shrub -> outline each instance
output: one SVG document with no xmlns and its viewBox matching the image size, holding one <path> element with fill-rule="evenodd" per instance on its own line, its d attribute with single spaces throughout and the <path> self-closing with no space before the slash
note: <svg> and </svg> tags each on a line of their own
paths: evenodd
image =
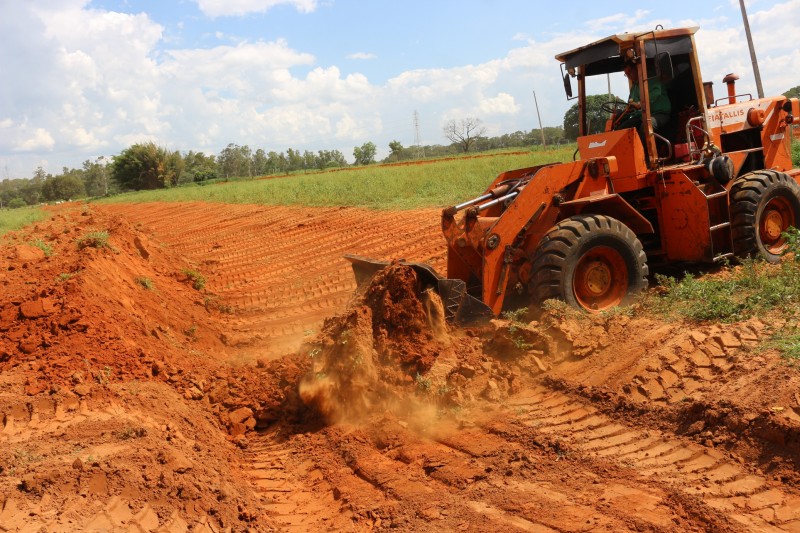
<svg viewBox="0 0 800 533">
<path fill-rule="evenodd" d="M 13 198 L 7 203 L 7 207 L 12 209 L 21 208 L 27 206 L 27 203 L 21 198 Z"/>
</svg>

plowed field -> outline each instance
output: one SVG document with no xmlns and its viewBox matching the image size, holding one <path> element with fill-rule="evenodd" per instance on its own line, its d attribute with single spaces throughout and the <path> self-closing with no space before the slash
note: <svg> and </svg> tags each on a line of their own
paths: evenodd
<svg viewBox="0 0 800 533">
<path fill-rule="evenodd" d="M 317 209 L 231 205 L 151 204 L 59 207 L 50 219 L 0 239 L 0 531 L 764 531 L 800 531 L 800 374 L 776 353 L 756 346 L 787 319 L 779 314 L 730 325 L 669 323 L 643 313 L 588 317 L 553 310 L 525 323 L 502 320 L 460 330 L 444 324 L 437 295 L 421 291 L 412 269 L 395 264 L 357 293 L 344 253 L 427 262 L 443 273 L 445 257 L 437 210 L 379 212 L 348 208 Z"/>
</svg>

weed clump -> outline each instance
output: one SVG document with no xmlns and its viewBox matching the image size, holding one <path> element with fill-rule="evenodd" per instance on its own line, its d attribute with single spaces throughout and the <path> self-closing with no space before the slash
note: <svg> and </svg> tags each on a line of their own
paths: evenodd
<svg viewBox="0 0 800 533">
<path fill-rule="evenodd" d="M 792 326 L 788 326 L 777 332 L 761 346 L 766 349 L 774 349 L 778 350 L 791 366 L 796 367 L 800 364 L 800 323 L 794 323 Z"/>
<path fill-rule="evenodd" d="M 528 312 L 527 306 L 513 311 L 504 311 L 501 316 L 505 319 L 509 321 L 508 332 L 510 339 L 514 345 L 519 350 L 528 350 L 533 348 L 533 344 L 527 342 L 521 331 L 525 326 L 523 319 Z"/>
<path fill-rule="evenodd" d="M 201 290 L 205 287 L 206 281 L 203 275 L 199 271 L 192 269 L 183 269 L 182 273 L 186 276 L 191 283 L 193 288 L 197 290 Z"/>
<path fill-rule="evenodd" d="M 800 315 L 800 230 L 791 226 L 783 235 L 786 243 L 785 258 L 779 265 L 772 265 L 758 259 L 746 258 L 737 267 L 726 269 L 721 276 L 698 279 L 687 273 L 680 279 L 656 274 L 661 296 L 646 298 L 644 306 L 665 317 L 680 318 L 695 322 L 717 322 L 730 323 L 745 320 L 757 315 L 780 310 L 783 315 L 796 317 Z M 777 331 L 761 345 L 758 349 L 776 349 L 794 367 L 800 366 L 800 323 L 795 318 Z"/>
<path fill-rule="evenodd" d="M 37 239 L 33 241 L 32 240 L 31 245 L 39 249 L 44 253 L 45 257 L 49 257 L 53 255 L 53 250 L 52 246 L 40 239 Z"/>
<path fill-rule="evenodd" d="M 138 285 L 147 290 L 154 290 L 154 283 L 150 278 L 142 276 L 143 277 L 138 277 L 134 280 Z"/>
<path fill-rule="evenodd" d="M 86 248 L 105 248 L 109 247 L 108 241 L 109 237 L 108 233 L 105 231 L 101 231 L 97 232 L 92 232 L 77 240 L 77 245 L 79 250 L 82 250 Z"/>
</svg>

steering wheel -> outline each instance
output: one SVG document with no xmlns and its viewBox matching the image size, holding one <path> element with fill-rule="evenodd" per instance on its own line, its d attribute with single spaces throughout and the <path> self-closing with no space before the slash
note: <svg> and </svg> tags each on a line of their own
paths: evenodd
<svg viewBox="0 0 800 533">
<path fill-rule="evenodd" d="M 633 104 L 617 98 L 613 101 L 601 104 L 601 109 L 611 115 L 606 127 L 606 131 L 611 131 L 616 130 L 621 122 L 631 113 L 637 110 L 637 107 Z"/>
<path fill-rule="evenodd" d="M 616 115 L 623 111 L 628 107 L 628 103 L 623 100 L 616 98 L 614 101 L 605 102 L 600 106 L 603 111 L 612 115 Z"/>
</svg>

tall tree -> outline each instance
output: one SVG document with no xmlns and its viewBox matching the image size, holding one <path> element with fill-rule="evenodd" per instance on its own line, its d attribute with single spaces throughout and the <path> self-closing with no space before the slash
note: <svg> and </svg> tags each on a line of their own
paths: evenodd
<svg viewBox="0 0 800 533">
<path fill-rule="evenodd" d="M 214 155 L 207 155 L 203 152 L 195 152 L 191 150 L 183 155 L 185 167 L 182 182 L 185 183 L 193 182 L 197 183 L 212 179 L 218 178 L 218 166 Z"/>
<path fill-rule="evenodd" d="M 791 98 L 800 98 L 800 86 L 796 86 L 792 88 L 783 93 L 784 96 Z"/>
<path fill-rule="evenodd" d="M 110 192 L 110 186 L 109 173 L 106 167 L 107 163 L 105 157 L 101 156 L 94 161 L 86 160 L 83 164 L 83 179 L 86 194 L 91 197 L 107 196 Z"/>
<path fill-rule="evenodd" d="M 226 148 L 222 150 L 217 158 L 217 162 L 219 169 L 223 176 L 227 179 L 234 177 L 252 177 L 253 173 L 252 164 L 252 152 L 248 145 L 240 146 L 230 142 Z"/>
<path fill-rule="evenodd" d="M 443 135 L 454 144 L 458 145 L 463 152 L 467 153 L 474 144 L 477 138 L 483 136 L 487 130 L 480 119 L 468 117 L 459 121 L 453 120 L 449 120 L 443 128 Z"/>
<path fill-rule="evenodd" d="M 289 147 L 286 154 L 287 166 L 287 171 L 294 171 L 303 169 L 304 161 L 302 155 L 299 150 L 295 150 Z"/>
<path fill-rule="evenodd" d="M 305 150 L 303 154 L 304 165 L 304 169 L 307 170 L 313 169 L 317 167 L 316 157 L 313 151 Z"/>
<path fill-rule="evenodd" d="M 42 195 L 45 200 L 49 201 L 70 200 L 85 196 L 85 190 L 84 183 L 76 173 L 69 172 L 62 175 L 56 176 L 48 176 L 42 186 Z"/>
<path fill-rule="evenodd" d="M 354 155 L 356 165 L 368 165 L 375 162 L 375 157 L 377 149 L 375 144 L 369 140 L 359 147 L 354 147 L 353 155 Z"/>
<path fill-rule="evenodd" d="M 402 143 L 396 140 L 394 140 L 389 143 L 390 154 L 386 160 L 393 161 L 398 161 L 402 158 L 403 148 Z"/>
<path fill-rule="evenodd" d="M 38 166 L 34 172 L 33 179 L 33 184 L 39 185 L 43 184 L 45 180 L 48 176 L 47 174 L 41 166 Z"/>
<path fill-rule="evenodd" d="M 280 154 L 274 151 L 270 151 L 267 156 L 267 174 L 275 174 L 285 172 L 286 168 L 286 159 L 285 154 L 281 152 Z"/>
<path fill-rule="evenodd" d="M 112 169 L 112 175 L 123 190 L 157 189 L 177 185 L 184 167 L 183 159 L 178 151 L 172 152 L 151 142 L 141 144 L 135 144 L 113 158 Z"/>
<path fill-rule="evenodd" d="M 601 109 L 602 104 L 617 99 L 613 94 L 610 98 L 608 94 L 599 94 L 586 96 L 586 109 L 588 125 L 588 133 L 591 134 L 599 133 L 604 131 L 606 122 L 610 115 Z M 576 103 L 568 109 L 564 116 L 564 135 L 567 140 L 577 140 L 579 129 L 579 112 L 578 103 Z"/>
<path fill-rule="evenodd" d="M 260 176 L 268 174 L 268 161 L 266 152 L 260 148 L 253 153 L 252 158 L 252 162 L 253 174 L 256 176 Z"/>
</svg>

